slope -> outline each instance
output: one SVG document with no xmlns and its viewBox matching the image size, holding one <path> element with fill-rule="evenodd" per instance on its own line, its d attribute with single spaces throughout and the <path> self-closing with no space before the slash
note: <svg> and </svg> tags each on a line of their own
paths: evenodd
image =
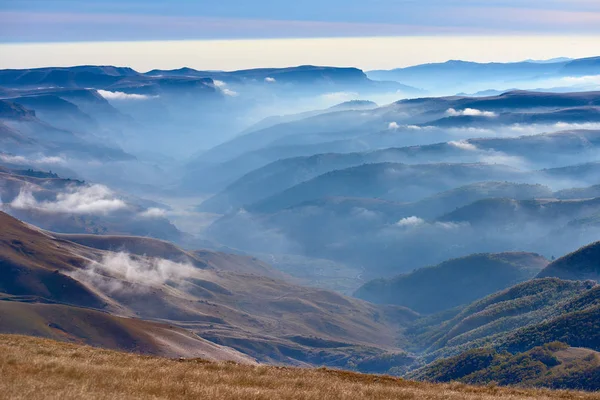
<svg viewBox="0 0 600 400">
<path fill-rule="evenodd" d="M 535 389 L 484 387 L 450 384 L 419 383 L 388 377 L 358 374 L 335 370 L 257 366 L 248 366 L 231 363 L 212 363 L 201 359 L 175 360 L 126 354 L 83 346 L 2 334 L 0 338 L 0 366 L 4 379 L 0 380 L 0 392 L 10 399 L 69 399 L 92 398 L 167 399 L 176 398 L 187 399 L 208 398 L 219 400 L 244 398 L 314 400 L 325 398 L 335 400 L 410 398 L 436 400 L 440 399 L 485 400 L 499 399 L 528 400 L 578 399 L 583 400 L 598 398 L 594 393 L 555 391 Z"/>
<path fill-rule="evenodd" d="M 375 280 L 367 283 L 356 292 L 355 296 L 374 303 L 393 304 L 405 306 L 421 313 L 435 313 L 468 303 L 531 278 L 549 262 L 541 255 L 526 253 L 501 253 L 499 254 L 478 254 L 447 261 L 435 266 L 418 269 L 411 273 L 388 279 Z"/>
</svg>

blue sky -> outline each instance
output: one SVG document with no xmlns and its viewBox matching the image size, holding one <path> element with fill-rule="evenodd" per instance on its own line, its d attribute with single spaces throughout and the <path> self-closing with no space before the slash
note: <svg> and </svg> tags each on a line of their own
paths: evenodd
<svg viewBox="0 0 600 400">
<path fill-rule="evenodd" d="M 222 39 L 396 36 L 445 35 L 600 35 L 600 0 L 328 0 L 277 1 L 271 0 L 233 0 L 197 1 L 175 0 L 169 1 L 147 0 L 0 0 L 0 42 L 51 42 L 135 40 Z"/>
<path fill-rule="evenodd" d="M 388 68 L 454 59 L 478 61 L 515 61 L 529 58 L 544 59 L 563 56 L 580 57 L 600 55 L 600 0 L 276 0 L 170 0 L 0 0 L 0 68 L 23 68 L 52 65 L 103 64 L 126 65 L 142 70 L 188 66 L 201 69 L 230 69 L 307 64 L 355 66 L 368 69 Z"/>
</svg>

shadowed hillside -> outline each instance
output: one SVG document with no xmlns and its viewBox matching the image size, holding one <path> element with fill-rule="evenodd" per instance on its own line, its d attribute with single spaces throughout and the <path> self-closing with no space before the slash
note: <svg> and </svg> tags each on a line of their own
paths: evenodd
<svg viewBox="0 0 600 400">
<path fill-rule="evenodd" d="M 596 242 L 558 259 L 550 264 L 543 270 L 539 273 L 538 277 L 557 277 L 561 279 L 580 280 L 593 280 L 600 281 L 600 242 Z"/>
<path fill-rule="evenodd" d="M 499 254 L 479 254 L 448 261 L 435 266 L 418 269 L 411 273 L 386 280 L 374 280 L 364 285 L 354 294 L 358 297 L 376 303 L 393 304 L 405 306 L 423 313 L 434 313 L 465 304 L 534 277 L 548 262 L 545 258 L 537 254 L 523 253 L 503 253 Z"/>
</svg>

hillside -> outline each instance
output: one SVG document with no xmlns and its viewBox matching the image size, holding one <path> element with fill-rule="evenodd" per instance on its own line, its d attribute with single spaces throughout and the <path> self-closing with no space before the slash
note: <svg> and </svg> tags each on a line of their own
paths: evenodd
<svg viewBox="0 0 600 400">
<path fill-rule="evenodd" d="M 251 258 L 206 251 L 187 252 L 159 241 L 115 236 L 103 237 L 76 236 L 72 239 L 98 248 L 87 247 L 24 224 L 0 212 L 3 229 L 0 233 L 0 292 L 5 294 L 3 301 L 46 302 L 105 311 L 115 315 L 158 321 L 182 328 L 214 343 L 235 349 L 263 362 L 284 363 L 299 365 L 330 365 L 338 367 L 357 368 L 355 362 L 400 352 L 396 345 L 398 329 L 418 317 L 415 312 L 401 308 L 380 307 L 330 291 L 299 286 L 285 280 L 286 276 Z M 30 334 L 40 317 L 32 317 L 31 325 L 0 325 L 0 332 Z M 68 337 L 89 337 L 84 333 L 78 333 L 79 326 L 65 323 L 63 327 Z M 77 308 L 60 308 L 68 322 Z M 152 251 L 154 257 L 145 256 L 145 250 Z"/>
<path fill-rule="evenodd" d="M 388 279 L 375 280 L 367 283 L 355 292 L 356 297 L 379 304 L 392 304 L 405 306 L 421 313 L 435 313 L 461 305 L 466 304 L 534 277 L 548 262 L 545 258 L 537 254 L 523 253 L 501 253 L 499 254 L 478 254 L 447 261 L 435 266 L 418 269 L 411 273 Z"/>
<path fill-rule="evenodd" d="M 500 353 L 490 349 L 477 349 L 468 351 L 458 356 L 438 361 L 412 374 L 410 377 L 435 382 L 444 382 L 457 381 L 469 384 L 485 384 L 492 382 L 502 385 L 545 387 L 556 389 L 574 389 L 594 391 L 600 390 L 600 353 L 592 350 L 581 348 L 573 348 L 559 342 L 554 342 L 525 352 L 516 354 Z"/>
<path fill-rule="evenodd" d="M 538 277 L 556 277 L 561 279 L 578 280 L 593 280 L 600 281 L 600 242 L 596 242 L 558 259 L 551 263 L 539 273 Z"/>
<path fill-rule="evenodd" d="M 300 369 L 285 367 L 251 366 L 232 363 L 216 363 L 198 359 L 170 360 L 165 358 L 145 357 L 77 345 L 19 336 L 0 335 L 0 370 L 4 379 L 0 380 L 0 392 L 3 397 L 13 399 L 78 399 L 85 398 L 172 399 L 177 398 L 186 399 L 209 398 L 217 400 L 234 399 L 280 399 L 313 400 L 325 398 L 335 400 L 408 398 L 427 399 L 459 399 L 463 400 L 520 399 L 577 399 L 584 400 L 598 398 L 594 393 L 554 391 L 539 389 L 501 388 L 492 385 L 479 387 L 460 384 L 436 384 L 413 382 L 391 377 L 368 375 L 325 369 Z"/>
<path fill-rule="evenodd" d="M 30 297 L 6 296 L 0 295 L 0 321 L 2 333 L 14 333 L 90 345 L 110 349 L 169 357 L 200 357 L 211 360 L 225 360 L 247 363 L 254 363 L 253 359 L 230 348 L 220 346 L 201 338 L 186 330 L 170 325 L 136 319 L 118 317 L 110 314 L 88 309 L 56 304 L 40 298 Z"/>
<path fill-rule="evenodd" d="M 572 346 L 589 348 L 599 350 L 598 322 L 593 320 L 598 312 L 600 289 L 592 282 L 562 281 L 555 278 L 545 278 L 525 282 L 486 297 L 451 313 L 442 314 L 419 321 L 410 328 L 407 333 L 412 339 L 426 353 L 429 360 L 456 355 L 466 350 L 486 346 L 517 351 L 526 351 L 536 346 L 555 341 L 562 341 Z M 567 321 L 580 328 L 571 330 Z"/>
</svg>

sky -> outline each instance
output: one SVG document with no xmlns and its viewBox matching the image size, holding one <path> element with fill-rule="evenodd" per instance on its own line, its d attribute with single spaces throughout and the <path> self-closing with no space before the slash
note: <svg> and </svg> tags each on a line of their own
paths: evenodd
<svg viewBox="0 0 600 400">
<path fill-rule="evenodd" d="M 456 58 L 478 60 L 514 61 L 516 57 L 533 58 L 572 57 L 600 55 L 600 0 L 304 0 L 300 1 L 268 0 L 170 0 L 0 0 L 0 68 L 95 63 L 129 65 L 142 69 L 187 66 L 209 69 L 234 69 L 258 66 L 278 66 L 313 63 L 356 66 L 364 68 L 386 68 Z M 159 56 L 166 52 L 172 56 L 167 61 Z"/>
</svg>

